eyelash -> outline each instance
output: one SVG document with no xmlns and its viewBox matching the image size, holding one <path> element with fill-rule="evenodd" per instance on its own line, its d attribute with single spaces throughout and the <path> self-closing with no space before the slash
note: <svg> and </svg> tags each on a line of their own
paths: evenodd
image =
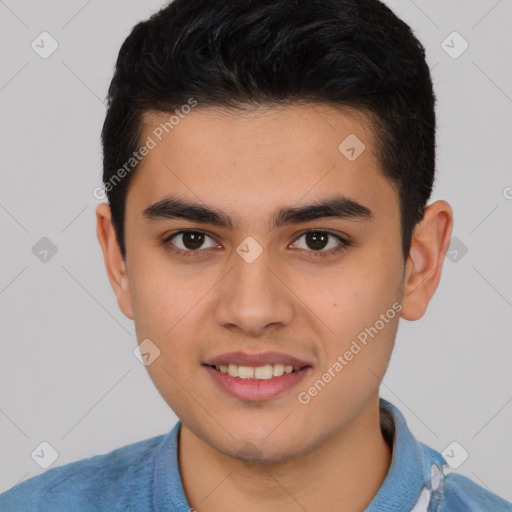
<svg viewBox="0 0 512 512">
<path fill-rule="evenodd" d="M 295 242 L 304 236 L 311 233 L 326 235 L 329 235 L 337 239 L 340 243 L 336 248 L 325 251 L 321 251 L 307 250 L 307 257 L 312 258 L 320 257 L 325 258 L 330 256 L 334 256 L 342 252 L 352 245 L 352 242 L 329 230 L 314 229 L 310 229 L 301 233 L 294 241 Z M 211 238 L 212 238 L 208 233 L 198 230 L 181 230 L 166 237 L 162 243 L 168 247 L 170 251 L 180 257 L 194 257 L 198 256 L 203 252 L 208 251 L 208 249 L 187 250 L 187 251 L 178 248 L 170 242 L 179 235 L 190 233 L 203 234 Z"/>
</svg>

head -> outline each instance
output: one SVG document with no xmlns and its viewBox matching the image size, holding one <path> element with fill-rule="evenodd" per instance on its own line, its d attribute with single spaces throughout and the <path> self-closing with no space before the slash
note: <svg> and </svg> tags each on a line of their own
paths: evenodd
<svg viewBox="0 0 512 512">
<path fill-rule="evenodd" d="M 109 93 L 109 106 L 103 129 L 104 181 L 109 203 L 98 206 L 98 233 L 110 279 L 122 311 L 134 320 L 139 343 L 148 338 L 161 353 L 147 368 L 159 391 L 190 431 L 209 446 L 235 457 L 250 442 L 262 460 L 282 460 L 307 451 L 371 413 L 393 346 L 400 317 L 414 321 L 422 316 L 438 284 L 452 223 L 450 206 L 442 200 L 427 207 L 435 176 L 435 101 L 424 50 L 408 26 L 377 0 L 248 1 L 176 0 L 147 20 L 136 25 L 121 47 Z M 222 390 L 211 376 L 218 355 L 241 351 L 252 355 L 270 351 L 293 356 L 307 365 L 298 384 L 268 399 L 242 399 Z"/>
</svg>

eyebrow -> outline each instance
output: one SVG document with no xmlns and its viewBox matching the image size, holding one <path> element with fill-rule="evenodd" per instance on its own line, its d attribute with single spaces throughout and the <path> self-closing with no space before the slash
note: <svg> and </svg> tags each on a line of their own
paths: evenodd
<svg viewBox="0 0 512 512">
<path fill-rule="evenodd" d="M 346 220 L 373 220 L 375 216 L 371 209 L 344 196 L 338 195 L 309 204 L 296 207 L 287 207 L 279 209 L 272 215 L 270 222 L 271 230 L 285 225 L 310 221 L 322 218 L 334 218 Z M 183 219 L 227 228 L 232 230 L 238 228 L 238 222 L 221 210 L 173 196 L 169 196 L 157 202 L 143 211 L 143 215 L 147 220 Z"/>
</svg>

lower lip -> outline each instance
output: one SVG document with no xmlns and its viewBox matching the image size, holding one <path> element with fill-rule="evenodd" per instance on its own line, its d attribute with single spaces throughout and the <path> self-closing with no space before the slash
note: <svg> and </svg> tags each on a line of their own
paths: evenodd
<svg viewBox="0 0 512 512">
<path fill-rule="evenodd" d="M 297 371 L 290 373 L 286 373 L 281 376 L 268 379 L 242 379 L 225 374 L 209 366 L 204 367 L 218 386 L 228 393 L 242 400 L 259 401 L 269 400 L 275 397 L 299 383 L 311 369 L 311 367 L 305 367 Z"/>
</svg>

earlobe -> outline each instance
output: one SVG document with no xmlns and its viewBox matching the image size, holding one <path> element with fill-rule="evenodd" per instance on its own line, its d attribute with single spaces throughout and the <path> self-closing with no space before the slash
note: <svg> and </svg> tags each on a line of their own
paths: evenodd
<svg viewBox="0 0 512 512">
<path fill-rule="evenodd" d="M 453 224 L 453 214 L 450 205 L 445 201 L 437 201 L 427 207 L 423 219 L 415 227 L 408 259 L 406 265 L 404 284 L 404 295 L 402 301 L 403 307 L 401 317 L 408 320 L 417 320 L 424 315 L 431 299 L 438 286 L 440 280 L 445 254 L 449 245 Z"/>
<path fill-rule="evenodd" d="M 126 265 L 121 253 L 111 215 L 110 206 L 106 203 L 101 203 L 96 209 L 97 226 L 96 224 L 98 240 L 102 249 L 107 274 L 112 287 L 117 298 L 118 304 L 122 312 L 130 319 L 134 318 L 128 279 L 126 269 Z"/>
</svg>

